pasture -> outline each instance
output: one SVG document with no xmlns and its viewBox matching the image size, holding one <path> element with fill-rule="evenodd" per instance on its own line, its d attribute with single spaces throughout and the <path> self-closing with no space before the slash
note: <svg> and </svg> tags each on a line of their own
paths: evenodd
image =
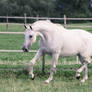
<svg viewBox="0 0 92 92">
<path fill-rule="evenodd" d="M 71 57 L 73 58 L 67 57 L 66 59 L 61 57 L 60 58 L 57 65 L 57 71 L 54 75 L 54 80 L 49 84 L 48 85 L 44 83 L 44 79 L 45 80 L 48 78 L 49 74 L 50 67 L 51 63 L 51 58 L 50 56 L 46 56 L 45 58 L 46 60 L 45 69 L 45 73 L 42 73 L 41 70 L 41 57 L 34 67 L 34 70 L 36 77 L 34 81 L 32 81 L 28 75 L 28 65 L 30 60 L 34 57 L 35 53 L 26 53 L 22 52 L 18 53 L 7 53 L 3 52 L 5 53 L 0 53 L 0 92 L 92 92 L 92 65 L 89 65 L 89 79 L 83 84 L 79 82 L 81 81 L 76 80 L 75 75 L 75 70 L 80 67 L 80 63 L 79 65 L 75 63 L 76 57 Z M 24 40 L 24 36 L 22 35 L 16 35 L 0 34 L 0 49 L 16 50 L 21 50 Z M 9 24 L 8 28 L 9 27 L 7 31 L 16 32 L 20 32 L 24 31 L 24 29 L 23 25 Z M 0 31 L 6 31 L 6 29 L 5 28 L 6 24 L 0 24 Z M 37 42 L 36 42 L 30 49 L 36 49 L 37 51 L 38 47 Z M 74 25 L 84 25 L 82 26 L 88 25 L 92 25 L 92 23 L 83 23 L 79 24 L 71 24 Z M 92 28 L 81 28 L 86 30 L 92 33 Z M 37 41 L 39 40 L 39 38 L 38 37 Z M 68 25 L 70 26 L 72 25 Z M 70 28 L 72 27 L 68 27 Z"/>
</svg>

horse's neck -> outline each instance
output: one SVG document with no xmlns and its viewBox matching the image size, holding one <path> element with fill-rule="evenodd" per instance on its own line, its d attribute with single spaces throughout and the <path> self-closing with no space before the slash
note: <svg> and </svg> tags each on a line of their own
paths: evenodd
<svg viewBox="0 0 92 92">
<path fill-rule="evenodd" d="M 47 31 L 39 31 L 38 34 L 41 38 L 43 42 L 47 42 L 50 41 L 51 37 L 51 34 Z"/>
<path fill-rule="evenodd" d="M 39 34 L 39 35 L 43 41 L 48 42 L 52 41 L 53 37 L 55 37 L 56 34 L 56 37 L 59 33 L 59 35 L 62 34 L 62 33 L 65 29 L 61 26 L 59 25 L 58 27 L 55 23 L 55 25 L 51 23 L 52 24 L 49 23 L 48 25 L 44 25 L 44 24 L 41 26 L 37 26 L 39 27 L 35 26 L 35 32 L 36 30 Z"/>
</svg>

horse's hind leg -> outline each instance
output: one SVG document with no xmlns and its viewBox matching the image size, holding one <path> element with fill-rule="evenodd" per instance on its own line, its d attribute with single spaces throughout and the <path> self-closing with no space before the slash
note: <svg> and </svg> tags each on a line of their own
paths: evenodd
<svg viewBox="0 0 92 92">
<path fill-rule="evenodd" d="M 82 64 L 82 66 L 77 70 L 76 75 L 76 79 L 80 79 L 80 74 L 84 69 L 85 66 L 83 64 L 84 61 L 82 56 L 79 54 L 78 53 L 78 57 L 79 59 Z"/>
<path fill-rule="evenodd" d="M 81 82 L 85 82 L 88 78 L 88 66 L 87 68 L 88 63 L 86 62 L 85 61 L 85 66 L 84 73 L 84 77 L 82 81 L 81 79 Z"/>
<path fill-rule="evenodd" d="M 88 57 L 84 58 L 85 63 L 84 61 L 85 66 L 84 71 L 84 76 L 82 81 L 81 79 L 81 82 L 85 82 L 88 78 L 88 67 L 87 66 L 90 62 L 91 64 L 91 58 L 89 57 Z"/>
<path fill-rule="evenodd" d="M 88 78 L 88 70 L 87 66 L 89 62 L 90 64 L 90 57 L 83 57 L 80 55 L 78 55 L 79 58 L 82 64 L 82 67 L 77 70 L 76 77 L 78 80 L 80 78 L 80 74 L 84 69 L 84 76 L 82 81 L 81 79 L 81 82 L 85 82 Z"/>
</svg>

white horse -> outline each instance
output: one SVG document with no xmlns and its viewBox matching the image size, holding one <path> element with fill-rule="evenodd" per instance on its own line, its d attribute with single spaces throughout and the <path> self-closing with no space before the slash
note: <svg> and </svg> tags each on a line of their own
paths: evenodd
<svg viewBox="0 0 92 92">
<path fill-rule="evenodd" d="M 31 45 L 36 41 L 36 37 L 39 36 L 40 36 L 41 40 L 40 38 L 39 45 L 39 49 L 36 54 L 34 58 L 30 61 L 30 69 L 29 74 L 31 75 L 32 79 L 34 79 L 33 68 L 34 65 L 39 58 L 43 53 L 50 54 L 52 57 L 52 63 L 50 73 L 50 74 L 49 78 L 44 82 L 49 83 L 53 78 L 53 74 L 55 70 L 57 61 L 58 61 L 59 56 L 72 56 L 76 55 L 78 56 L 81 63 L 82 63 L 82 67 L 77 70 L 76 74 L 76 78 L 78 79 L 80 78 L 80 74 L 84 69 L 84 76 L 82 81 L 81 79 L 81 82 L 85 82 L 88 78 L 88 70 L 87 65 L 92 62 L 91 61 L 90 57 L 92 54 L 92 34 L 83 30 L 78 29 L 74 29 L 70 30 L 66 29 L 62 26 L 55 24 L 49 21 L 43 20 L 38 21 L 34 22 L 31 26 L 25 26 L 25 39 L 23 49 L 23 51 L 27 52 L 30 45 Z"/>
</svg>

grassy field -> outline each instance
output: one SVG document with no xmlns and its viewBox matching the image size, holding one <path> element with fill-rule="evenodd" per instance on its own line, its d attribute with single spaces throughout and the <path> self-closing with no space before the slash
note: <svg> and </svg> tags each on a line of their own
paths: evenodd
<svg viewBox="0 0 92 92">
<path fill-rule="evenodd" d="M 79 68 L 82 65 L 76 65 L 76 61 L 75 63 L 76 58 L 75 56 L 71 58 L 70 57 L 64 58 L 60 57 L 59 61 L 57 65 L 57 71 L 55 75 L 54 76 L 54 80 L 49 84 L 48 85 L 43 82 L 48 78 L 49 74 L 50 67 L 51 63 L 51 57 L 46 55 L 45 59 L 46 57 L 45 73 L 42 73 L 41 70 L 41 66 L 42 62 L 41 61 L 41 57 L 38 61 L 34 67 L 34 72 L 36 76 L 35 80 L 33 82 L 28 75 L 28 65 L 30 60 L 34 57 L 35 53 L 26 53 L 22 52 L 20 53 L 0 53 L 0 92 L 92 92 L 92 73 L 91 68 L 92 70 L 92 65 L 89 65 L 89 80 L 85 83 L 83 84 L 79 81 L 75 79 L 75 70 Z M 16 50 L 21 50 L 21 48 L 23 44 L 24 40 L 24 36 L 22 35 L 14 35 L 0 34 L 0 49 Z M 10 24 L 8 25 L 8 29 L 7 31 L 16 32 L 20 32 L 24 31 L 24 29 L 23 25 L 19 24 Z M 6 25 L 7 24 L 0 24 L 0 31 L 6 31 Z M 92 23 L 81 23 L 79 24 L 72 24 L 72 25 L 76 26 L 75 25 L 79 26 L 80 25 L 86 26 L 90 25 L 91 27 Z M 37 44 L 39 39 L 37 39 L 37 41 L 30 49 L 38 50 L 38 46 Z M 82 28 L 90 32 L 92 32 L 91 28 Z M 71 24 L 70 24 L 69 23 L 68 28 L 71 28 Z M 83 77 L 83 74 L 82 75 Z"/>
<path fill-rule="evenodd" d="M 39 70 L 39 73 L 36 69 L 35 72 L 36 77 L 35 80 L 30 80 L 30 76 L 29 78 L 28 73 L 25 68 L 24 70 L 23 68 L 26 66 L 9 66 L 7 67 L 8 66 L 3 66 L 2 69 L 8 69 L 6 70 L 2 70 L 2 72 L 0 69 L 0 92 L 92 92 L 92 72 L 89 72 L 89 80 L 85 83 L 83 84 L 79 82 L 81 81 L 76 80 L 75 77 L 75 71 L 73 70 L 68 71 L 66 70 L 57 70 L 57 72 L 54 76 L 54 80 L 49 84 L 48 85 L 44 83 L 44 79 L 45 80 L 48 78 L 49 74 L 50 73 L 46 71 L 44 74 Z M 68 68 L 70 67 L 74 68 L 76 66 L 60 66 L 64 68 Z M 22 70 L 19 70 L 20 68 L 21 67 Z M 9 69 L 13 69 L 12 70 L 8 70 Z M 76 67 L 78 67 L 77 65 Z M 46 68 L 48 68 L 47 66 Z"/>
</svg>

